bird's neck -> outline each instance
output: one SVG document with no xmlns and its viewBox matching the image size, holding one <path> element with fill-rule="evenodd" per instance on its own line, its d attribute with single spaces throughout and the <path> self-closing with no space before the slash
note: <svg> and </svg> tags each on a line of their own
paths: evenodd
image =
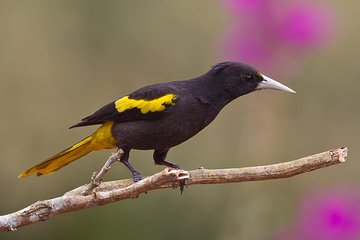
<svg viewBox="0 0 360 240">
<path fill-rule="evenodd" d="M 236 97 L 230 95 L 226 90 L 224 87 L 223 82 L 219 79 L 215 79 L 214 77 L 207 75 L 209 74 L 205 74 L 193 80 L 194 81 L 198 81 L 196 85 L 198 89 L 195 90 L 206 100 L 210 103 L 217 105 L 222 108 L 236 98 Z"/>
</svg>

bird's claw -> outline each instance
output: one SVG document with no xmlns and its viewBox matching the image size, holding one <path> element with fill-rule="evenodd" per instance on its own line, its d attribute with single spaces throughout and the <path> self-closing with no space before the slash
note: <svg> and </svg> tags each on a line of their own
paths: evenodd
<svg viewBox="0 0 360 240">
<path fill-rule="evenodd" d="M 137 172 L 133 172 L 133 181 L 134 183 L 138 182 L 142 180 L 142 176 L 140 172 L 136 171 Z"/>
<path fill-rule="evenodd" d="M 185 187 L 187 187 L 187 181 L 185 178 L 184 180 L 180 180 L 179 182 L 180 194 L 182 194 L 184 190 Z"/>
<path fill-rule="evenodd" d="M 190 177 L 188 172 L 182 169 L 171 169 L 168 171 L 177 171 L 176 176 L 176 182 L 175 180 L 172 184 L 173 188 L 177 188 L 179 185 L 180 191 L 181 195 L 182 194 L 185 188 L 186 186 L 187 188 L 187 182 L 189 178 Z"/>
</svg>

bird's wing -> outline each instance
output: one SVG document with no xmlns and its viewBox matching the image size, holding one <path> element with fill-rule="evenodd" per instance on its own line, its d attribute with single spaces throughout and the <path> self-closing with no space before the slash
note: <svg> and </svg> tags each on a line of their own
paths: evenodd
<svg viewBox="0 0 360 240">
<path fill-rule="evenodd" d="M 171 89 L 165 88 L 160 85 L 154 85 L 142 88 L 130 94 L 108 104 L 104 106 L 91 115 L 82 119 L 78 124 L 74 125 L 70 128 L 99 124 L 109 121 L 121 122 L 141 120 L 153 120 L 161 117 L 171 108 L 176 104 L 178 97 Z"/>
</svg>

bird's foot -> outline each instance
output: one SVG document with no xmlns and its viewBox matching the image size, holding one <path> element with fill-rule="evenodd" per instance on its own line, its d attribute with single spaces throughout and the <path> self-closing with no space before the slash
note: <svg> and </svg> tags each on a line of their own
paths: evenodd
<svg viewBox="0 0 360 240">
<path fill-rule="evenodd" d="M 171 169 L 168 171 L 176 171 L 177 173 L 176 181 L 173 181 L 172 184 L 173 188 L 175 188 L 179 187 L 180 189 L 180 194 L 182 194 L 185 188 L 186 186 L 187 188 L 187 183 L 190 176 L 188 171 L 186 171 L 180 168 L 179 168 L 175 170 L 171 170 Z"/>
<path fill-rule="evenodd" d="M 136 171 L 134 171 L 133 173 L 132 171 L 133 181 L 134 183 L 138 182 L 142 180 L 142 176 L 140 172 Z"/>
<path fill-rule="evenodd" d="M 188 177 L 184 177 L 183 179 L 180 175 L 179 180 L 179 181 L 178 185 L 179 183 L 180 194 L 182 194 L 185 188 L 186 186 L 187 188 L 187 181 Z M 181 170 L 185 170 L 182 167 L 177 164 L 173 164 L 171 167 L 175 169 Z"/>
<path fill-rule="evenodd" d="M 187 187 L 187 180 L 186 179 L 184 180 L 180 180 L 179 183 L 180 194 L 182 194 L 184 190 L 185 187 Z"/>
</svg>

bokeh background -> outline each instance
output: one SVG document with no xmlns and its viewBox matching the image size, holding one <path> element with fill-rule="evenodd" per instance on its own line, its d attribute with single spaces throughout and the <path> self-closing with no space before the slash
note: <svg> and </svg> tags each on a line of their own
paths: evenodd
<svg viewBox="0 0 360 240">
<path fill-rule="evenodd" d="M 296 95 L 272 91 L 261 91 L 241 98 L 227 106 L 213 123 L 194 138 L 172 150 L 168 158 L 187 169 L 241 167 L 282 162 L 343 146 L 349 146 L 349 158 L 347 163 L 286 179 L 238 184 L 191 186 L 181 196 L 177 190 L 154 191 L 135 199 L 57 216 L 45 222 L 24 227 L 15 232 L 1 234 L 0 239 L 179 239 L 272 239 L 279 240 L 302 239 L 360 239 L 359 151 L 360 115 L 359 108 L 360 42 L 359 17 L 356 11 L 360 6 L 358 1 L 213 0 L 151 1 L 60 1 L 46 0 L 24 1 L 0 1 L 0 162 L 0 215 L 12 212 L 38 200 L 60 196 L 66 191 L 88 182 L 92 172 L 99 170 L 111 151 L 93 153 L 49 176 L 16 179 L 20 172 L 68 146 L 92 132 L 95 128 L 66 129 L 71 125 L 100 107 L 144 85 L 167 81 L 191 78 L 206 72 L 213 63 L 225 60 L 236 60 L 251 63 L 264 73 L 288 85 L 297 91 Z M 151 151 L 132 151 L 131 161 L 146 176 L 164 168 L 153 165 Z M 119 163 L 112 168 L 105 180 L 111 180 L 130 177 L 128 171 Z"/>
</svg>

